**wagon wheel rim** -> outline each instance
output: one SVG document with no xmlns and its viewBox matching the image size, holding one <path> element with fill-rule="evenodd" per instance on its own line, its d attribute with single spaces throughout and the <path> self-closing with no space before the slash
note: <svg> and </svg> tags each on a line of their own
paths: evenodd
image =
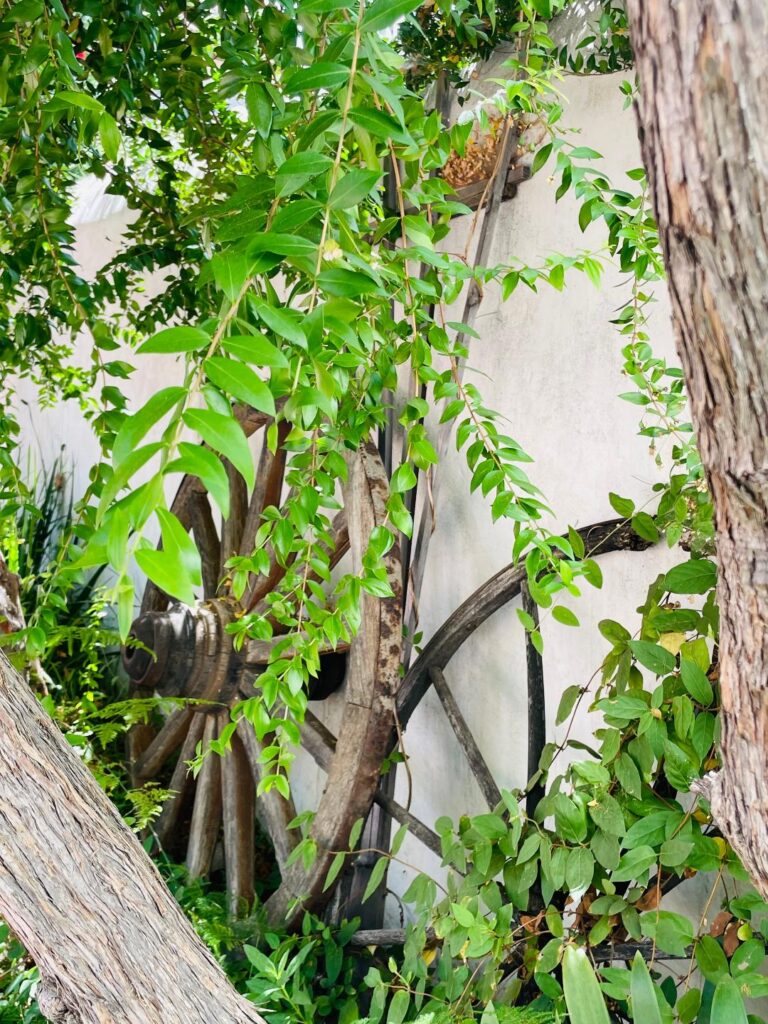
<svg viewBox="0 0 768 1024">
<path fill-rule="evenodd" d="M 168 797 L 153 828 L 161 847 L 182 853 L 191 878 L 209 874 L 219 843 L 223 853 L 229 908 L 234 914 L 250 907 L 254 899 L 255 819 L 271 841 L 282 882 L 265 903 L 269 917 L 295 926 L 306 910 L 321 911 L 333 892 L 322 892 L 328 867 L 336 852 L 346 848 L 353 823 L 370 809 L 393 724 L 394 697 L 399 677 L 402 628 L 399 549 L 396 544 L 384 558 L 394 597 L 381 600 L 363 595 L 360 632 L 349 646 L 341 734 L 344 739 L 328 763 L 329 777 L 309 831 L 318 853 L 309 868 L 300 859 L 287 864 L 300 836 L 287 825 L 297 815 L 292 800 L 273 790 L 256 797 L 263 770 L 260 760 L 262 748 L 251 725 L 241 718 L 225 756 L 207 755 L 195 780 L 186 763 L 220 734 L 234 704 L 254 694 L 253 682 L 269 659 L 270 642 L 250 641 L 236 654 L 226 628 L 235 611 L 235 601 L 219 586 L 226 560 L 234 554 L 250 554 L 264 507 L 280 504 L 287 456 L 281 443 L 274 454 L 264 444 L 253 491 L 249 496 L 242 477 L 224 460 L 230 481 L 231 517 L 217 530 L 206 490 L 196 477 L 184 476 L 171 507 L 200 549 L 203 572 L 203 600 L 193 610 L 171 602 L 155 585 L 148 582 L 132 632 L 142 644 L 123 650 L 133 696 L 152 693 L 204 702 L 178 705 L 157 732 L 142 724 L 129 732 L 128 754 L 134 786 L 154 781 L 173 764 Z M 349 550 L 357 572 L 372 529 L 386 522 L 387 477 L 375 447 L 368 445 L 348 455 L 348 480 L 343 489 L 344 507 L 333 520 L 333 565 Z M 242 605 L 265 612 L 269 594 L 287 572 L 273 558 L 269 574 L 250 580 Z M 248 436 L 270 421 L 264 416 L 246 408 L 235 410 Z M 280 443 L 288 426 L 279 424 Z M 153 659 L 143 648 L 156 652 Z"/>
</svg>

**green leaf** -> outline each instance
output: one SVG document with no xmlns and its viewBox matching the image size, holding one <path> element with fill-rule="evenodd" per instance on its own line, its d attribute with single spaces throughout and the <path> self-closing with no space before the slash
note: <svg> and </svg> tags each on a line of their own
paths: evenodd
<svg viewBox="0 0 768 1024">
<path fill-rule="evenodd" d="M 113 161 L 117 160 L 121 139 L 120 132 L 114 117 L 105 111 L 101 115 L 99 121 L 99 135 L 101 144 L 107 159 Z"/>
<path fill-rule="evenodd" d="M 630 986 L 632 1019 L 635 1024 L 664 1024 L 656 994 L 656 990 L 647 967 L 641 953 L 637 952 L 631 968 L 631 979 Z"/>
<path fill-rule="evenodd" d="M 560 725 L 568 719 L 578 699 L 582 692 L 582 688 L 577 685 L 573 685 L 566 688 L 561 697 L 558 707 L 556 718 L 556 725 Z"/>
<path fill-rule="evenodd" d="M 233 417 L 209 410 L 191 409 L 184 414 L 184 423 L 199 434 L 208 445 L 226 457 L 241 474 L 249 488 L 253 488 L 255 481 L 255 473 L 253 459 L 246 437 L 240 425 Z"/>
<path fill-rule="evenodd" d="M 610 1020 L 603 996 L 596 976 L 587 956 L 583 949 L 570 945 L 565 948 L 563 956 L 563 990 L 571 1024 L 610 1024 Z"/>
<path fill-rule="evenodd" d="M 401 464 L 395 471 L 392 476 L 390 483 L 390 491 L 393 493 L 401 493 L 409 490 L 416 486 L 417 480 L 415 473 L 411 464 L 406 462 Z"/>
<path fill-rule="evenodd" d="M 693 941 L 693 925 L 689 919 L 680 915 L 666 911 L 652 911 L 642 915 L 641 920 L 642 931 L 645 936 L 655 939 L 656 943 L 662 950 L 677 956 L 685 956 L 689 947 Z"/>
<path fill-rule="evenodd" d="M 397 120 L 389 115 L 372 107 L 368 108 L 361 107 L 349 109 L 349 120 L 380 140 L 386 142 L 390 140 L 401 144 L 408 145 L 413 141 L 408 133 L 402 128 Z"/>
<path fill-rule="evenodd" d="M 366 11 L 362 24 L 363 31 L 372 32 L 379 32 L 388 27 L 400 18 L 407 15 L 420 6 L 422 0 L 376 0 Z"/>
<path fill-rule="evenodd" d="M 259 317 L 277 336 L 292 342 L 303 348 L 307 347 L 307 339 L 304 330 L 300 327 L 296 316 L 284 309 L 272 306 L 262 301 L 255 301 L 253 306 Z"/>
<path fill-rule="evenodd" d="M 290 234 L 274 232 L 269 232 L 254 235 L 247 246 L 248 255 L 258 255 L 264 253 L 271 253 L 288 258 L 314 257 L 318 247 L 309 240 Z"/>
<path fill-rule="evenodd" d="M 642 790 L 642 782 L 640 773 L 635 763 L 629 754 L 624 751 L 615 763 L 614 769 L 617 778 L 624 791 L 633 796 L 640 798 Z"/>
<path fill-rule="evenodd" d="M 730 977 L 724 977 L 717 983 L 712 1002 L 710 1018 L 713 1024 L 749 1024 L 741 992 L 736 982 Z"/>
<path fill-rule="evenodd" d="M 584 892 L 592 882 L 595 865 L 595 860 L 591 851 L 585 847 L 577 847 L 569 851 L 566 866 L 566 882 L 570 892 Z"/>
<path fill-rule="evenodd" d="M 328 170 L 333 164 L 332 159 L 328 156 L 312 152 L 300 152 L 286 160 L 279 168 L 275 175 L 275 185 L 277 196 L 283 197 L 299 190 L 304 184 Z"/>
<path fill-rule="evenodd" d="M 452 914 L 459 925 L 464 928 L 471 928 L 475 925 L 476 921 L 475 915 L 466 907 L 457 903 L 452 903 L 451 908 Z"/>
<path fill-rule="evenodd" d="M 621 517 L 628 518 L 632 516 L 635 508 L 634 502 L 629 499 L 621 497 L 612 492 L 609 495 L 609 500 L 612 507 Z"/>
<path fill-rule="evenodd" d="M 631 640 L 628 645 L 638 661 L 645 667 L 657 675 L 662 675 L 673 671 L 675 667 L 675 656 L 659 645 L 646 641 Z"/>
<path fill-rule="evenodd" d="M 328 61 L 319 61 L 309 67 L 296 69 L 285 75 L 284 84 L 287 92 L 294 93 L 310 90 L 323 89 L 333 90 L 349 80 L 350 68 L 346 65 Z"/>
<path fill-rule="evenodd" d="M 627 832 L 622 811 L 620 806 L 616 799 L 607 793 L 603 793 L 590 802 L 589 809 L 590 815 L 595 823 L 606 833 L 620 838 Z"/>
<path fill-rule="evenodd" d="M 715 563 L 707 559 L 692 559 L 669 570 L 666 575 L 664 585 L 666 589 L 673 593 L 682 594 L 703 594 L 716 585 L 717 571 Z"/>
<path fill-rule="evenodd" d="M 257 366 L 284 369 L 288 367 L 288 360 L 278 348 L 261 334 L 252 335 L 232 336 L 222 340 L 222 348 L 227 352 L 238 357 L 239 359 Z"/>
<path fill-rule="evenodd" d="M 116 467 L 134 452 L 138 443 L 157 422 L 187 396 L 187 390 L 181 387 L 167 387 L 152 395 L 142 408 L 131 416 L 125 419 L 116 436 L 112 447 L 113 462 Z"/>
<path fill-rule="evenodd" d="M 685 688 L 696 701 L 705 706 L 711 705 L 713 698 L 713 692 L 711 684 L 707 676 L 697 664 L 683 656 L 680 663 L 680 675 Z"/>
<path fill-rule="evenodd" d="M 324 892 L 328 890 L 335 880 L 345 863 L 346 855 L 344 851 L 340 851 L 334 857 L 328 870 L 323 887 Z"/>
<path fill-rule="evenodd" d="M 370 898 L 378 888 L 384 878 L 389 862 L 388 858 L 384 857 L 379 857 L 373 868 L 361 902 L 365 903 Z"/>
<path fill-rule="evenodd" d="M 536 153 L 532 163 L 531 172 L 533 174 L 537 173 L 547 162 L 553 150 L 553 144 L 550 142 L 541 147 Z"/>
<path fill-rule="evenodd" d="M 158 332 L 140 346 L 137 350 L 139 354 L 154 353 L 184 353 L 210 347 L 211 337 L 204 331 L 199 328 L 188 326 L 179 326 L 164 329 Z"/>
<path fill-rule="evenodd" d="M 218 506 L 224 520 L 229 519 L 230 503 L 229 481 L 223 465 L 219 458 L 208 448 L 182 441 L 179 446 L 180 457 L 169 463 L 165 468 L 165 473 L 179 472 L 195 476 L 199 478 Z"/>
<path fill-rule="evenodd" d="M 256 373 L 243 363 L 225 357 L 215 356 L 205 360 L 204 366 L 207 377 L 228 395 L 248 404 L 270 416 L 274 416 L 276 411 L 273 396 L 267 384 L 258 377 Z"/>
<path fill-rule="evenodd" d="M 34 22 L 44 14 L 44 6 L 42 0 L 20 0 L 11 7 L 9 12 L 3 15 L 2 20 L 9 23 L 16 24 L 27 22 Z"/>
<path fill-rule="evenodd" d="M 643 539 L 653 543 L 657 542 L 660 537 L 659 531 L 654 520 L 649 514 L 643 512 L 639 512 L 632 517 L 631 524 L 635 533 Z"/>
<path fill-rule="evenodd" d="M 333 268 L 321 272 L 318 276 L 317 281 L 320 288 L 328 294 L 341 297 L 356 297 L 374 292 L 379 290 L 379 285 L 368 275 L 360 272 L 339 268 Z"/>
<path fill-rule="evenodd" d="M 729 967 L 727 958 L 721 946 L 715 939 L 708 935 L 704 935 L 697 942 L 695 954 L 697 964 L 704 977 L 715 985 L 723 977 L 729 975 Z"/>
<path fill-rule="evenodd" d="M 570 626 L 579 626 L 579 620 L 573 611 L 562 605 L 557 605 L 552 610 L 553 618 L 559 623 Z"/>
<path fill-rule="evenodd" d="M 72 106 L 94 112 L 102 112 L 104 109 L 103 104 L 91 96 L 83 92 L 65 90 L 56 93 L 55 96 L 51 102 L 57 105 L 62 104 L 68 106 Z"/>
<path fill-rule="evenodd" d="M 356 205 L 364 199 L 376 185 L 381 176 L 380 172 L 364 170 L 356 168 L 348 172 L 336 183 L 329 197 L 329 206 L 333 209 L 345 209 Z"/>
</svg>

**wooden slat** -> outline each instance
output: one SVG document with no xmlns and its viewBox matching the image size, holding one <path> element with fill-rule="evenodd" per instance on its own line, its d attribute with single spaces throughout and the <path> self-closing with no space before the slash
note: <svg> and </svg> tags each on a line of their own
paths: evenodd
<svg viewBox="0 0 768 1024">
<path fill-rule="evenodd" d="M 254 833 L 255 813 L 253 776 L 240 738 L 237 733 L 232 737 L 231 748 L 223 757 L 221 767 L 223 833 L 229 913 L 237 915 L 250 909 L 254 895 Z"/>
<path fill-rule="evenodd" d="M 187 849 L 186 864 L 189 876 L 193 878 L 206 875 L 209 871 L 221 824 L 221 759 L 218 754 L 209 753 L 205 758 L 196 782 L 195 800 L 190 829 L 189 843 Z M 218 734 L 222 715 L 207 715 L 202 738 L 204 752 Z"/>
<path fill-rule="evenodd" d="M 439 836 L 431 829 L 398 803 L 388 794 L 379 787 L 374 796 L 374 801 L 394 819 L 402 825 L 406 825 L 410 834 L 417 838 L 429 849 L 439 857 L 442 857 L 441 841 Z"/>
<path fill-rule="evenodd" d="M 172 712 L 159 732 L 135 763 L 133 772 L 134 778 L 140 782 L 144 782 L 156 776 L 170 755 L 181 745 L 194 713 L 191 707 L 179 707 Z"/>
<path fill-rule="evenodd" d="M 296 810 L 291 796 L 286 800 L 277 790 L 273 789 L 255 798 L 255 813 L 263 829 L 271 839 L 279 868 L 282 871 L 288 857 L 297 844 L 299 837 L 298 830 L 288 828 L 289 823 L 296 817 Z M 239 721 L 237 733 L 243 744 L 256 789 L 264 775 L 260 757 L 262 747 L 251 724 L 243 718 Z"/>
<path fill-rule="evenodd" d="M 305 909 L 320 911 L 332 894 L 322 892 L 326 874 L 336 852 L 346 848 L 353 823 L 368 813 L 379 779 L 380 766 L 393 724 L 392 703 L 399 682 L 402 630 L 399 550 L 396 544 L 385 556 L 388 578 L 395 596 L 381 600 L 364 594 L 361 603 L 361 628 L 350 649 L 344 711 L 335 753 L 329 764 L 327 784 L 310 831 L 319 853 L 309 870 L 297 861 L 284 872 L 281 886 L 266 903 L 268 918 L 278 920 L 289 927 L 299 921 Z M 344 494 L 354 572 L 359 570 L 372 528 L 386 522 L 387 481 L 379 455 L 373 445 L 366 445 L 349 458 L 349 475 Z M 304 897 L 303 903 L 296 905 L 297 898 Z"/>
<path fill-rule="evenodd" d="M 443 672 L 440 668 L 434 667 L 430 671 L 430 677 L 448 719 L 486 801 L 492 811 L 502 800 L 501 793 L 448 685 Z"/>
<path fill-rule="evenodd" d="M 221 552 L 219 573 L 222 577 L 226 573 L 225 564 L 228 559 L 240 551 L 240 542 L 244 529 L 248 508 L 248 495 L 246 483 L 242 476 L 226 458 L 224 464 L 228 476 L 230 493 L 230 512 L 229 516 L 222 526 Z"/>
<path fill-rule="evenodd" d="M 530 634 L 527 630 L 525 635 L 527 671 L 528 743 L 527 771 L 529 780 L 537 773 L 541 756 L 546 742 L 546 704 L 543 665 L 542 657 L 533 644 Z M 538 607 L 531 597 L 527 584 L 523 583 L 521 589 L 523 610 L 529 615 L 538 628 L 539 622 Z M 526 798 L 526 811 L 532 817 L 538 803 L 544 795 L 544 787 L 538 782 L 528 792 Z"/>
<path fill-rule="evenodd" d="M 195 491 L 191 507 L 191 524 L 195 542 L 200 553 L 203 582 L 203 598 L 211 598 L 216 594 L 220 577 L 221 559 L 221 543 L 216 529 L 208 495 Z"/>
<path fill-rule="evenodd" d="M 261 523 L 261 518 L 265 508 L 278 505 L 280 501 L 287 458 L 287 453 L 282 447 L 291 425 L 285 420 L 278 425 L 278 447 L 274 455 L 267 446 L 265 437 L 256 475 L 256 484 L 252 494 L 240 543 L 240 554 L 250 555 L 253 549 L 255 536 Z"/>
<path fill-rule="evenodd" d="M 200 713 L 193 715 L 168 787 L 174 793 L 164 804 L 160 815 L 155 823 L 154 830 L 161 847 L 165 848 L 174 833 L 181 809 L 193 780 L 187 763 L 195 756 L 197 745 L 202 739 L 206 716 Z"/>
</svg>

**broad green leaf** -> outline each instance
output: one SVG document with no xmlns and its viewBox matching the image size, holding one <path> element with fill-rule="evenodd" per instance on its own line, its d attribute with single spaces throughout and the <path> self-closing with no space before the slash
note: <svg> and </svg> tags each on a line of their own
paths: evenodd
<svg viewBox="0 0 768 1024">
<path fill-rule="evenodd" d="M 13 5 L 8 12 L 3 14 L 3 21 L 16 24 L 24 22 L 34 22 L 44 14 L 44 6 L 42 0 L 19 0 L 19 2 Z"/>
<path fill-rule="evenodd" d="M 697 702 L 705 706 L 711 705 L 713 698 L 713 691 L 709 679 L 699 666 L 692 661 L 682 657 L 680 663 L 680 675 L 685 688 Z"/>
<path fill-rule="evenodd" d="M 387 142 L 391 140 L 400 144 L 409 145 L 412 141 L 411 137 L 400 125 L 396 119 L 385 113 L 374 108 L 357 107 L 349 110 L 349 120 L 382 141 Z"/>
<path fill-rule="evenodd" d="M 207 377 L 227 394 L 271 416 L 275 415 L 275 405 L 273 396 L 267 384 L 249 367 L 241 362 L 221 356 L 215 356 L 206 360 L 204 366 Z"/>
<path fill-rule="evenodd" d="M 655 987 L 642 955 L 639 951 L 635 956 L 631 970 L 631 1003 L 632 1019 L 635 1024 L 664 1024 L 656 995 Z"/>
<path fill-rule="evenodd" d="M 194 587 L 188 576 L 181 571 L 178 559 L 172 554 L 165 550 L 139 549 L 135 554 L 137 565 L 146 576 L 168 595 L 176 598 L 186 604 L 193 605 L 195 598 Z"/>
<path fill-rule="evenodd" d="M 703 976 L 715 985 L 723 977 L 729 975 L 729 967 L 727 958 L 720 944 L 712 936 L 704 935 L 697 942 L 695 954 L 697 964 Z"/>
<path fill-rule="evenodd" d="M 367 901 L 378 888 L 384 878 L 389 862 L 388 858 L 383 856 L 378 858 L 373 868 L 362 899 L 363 903 Z"/>
<path fill-rule="evenodd" d="M 320 273 L 317 278 L 318 284 L 322 290 L 331 295 L 343 297 L 356 297 L 378 291 L 380 286 L 368 275 L 360 272 L 339 268 L 331 268 Z"/>
<path fill-rule="evenodd" d="M 749 1024 L 742 995 L 736 982 L 730 977 L 724 977 L 717 984 L 712 1001 L 711 1018 L 712 1024 Z"/>
<path fill-rule="evenodd" d="M 642 915 L 641 920 L 642 931 L 645 936 L 655 939 L 656 944 L 664 951 L 677 956 L 685 956 L 693 940 L 693 923 L 687 918 L 668 911 L 652 911 Z"/>
<path fill-rule="evenodd" d="M 247 251 L 249 255 L 257 255 L 263 253 L 272 253 L 289 258 L 312 257 L 316 254 L 317 246 L 308 240 L 292 234 L 273 232 L 268 232 L 255 235 L 249 242 Z"/>
<path fill-rule="evenodd" d="M 249 274 L 251 263 L 244 254 L 227 251 L 216 254 L 211 261 L 211 266 L 217 287 L 222 291 L 231 302 L 235 301 L 241 293 Z"/>
<path fill-rule="evenodd" d="M 196 431 L 211 448 L 225 456 L 242 475 L 250 489 L 254 487 L 255 475 L 253 458 L 244 433 L 240 425 L 234 418 L 211 410 L 191 409 L 184 414 L 184 421 L 192 430 Z"/>
<path fill-rule="evenodd" d="M 328 61 L 319 61 L 309 67 L 296 69 L 285 75 L 284 84 L 287 92 L 292 93 L 320 89 L 334 89 L 348 81 L 350 74 L 350 68 L 346 65 Z"/>
<path fill-rule="evenodd" d="M 367 9 L 363 19 L 362 27 L 364 31 L 373 32 L 379 32 L 388 27 L 399 19 L 409 14 L 421 5 L 421 0 L 377 0 Z"/>
<path fill-rule="evenodd" d="M 329 889 L 345 864 L 346 854 L 344 851 L 340 851 L 334 857 L 328 870 L 323 887 L 324 892 Z"/>
<path fill-rule="evenodd" d="M 378 171 L 369 171 L 356 168 L 348 172 L 336 183 L 329 197 L 329 206 L 333 209 L 345 209 L 356 205 L 366 197 L 378 182 L 381 176 Z"/>
<path fill-rule="evenodd" d="M 611 492 L 609 495 L 609 501 L 614 510 L 621 516 L 625 518 L 629 518 L 633 515 L 635 507 L 634 502 L 629 499 L 620 497 L 618 494 Z"/>
<path fill-rule="evenodd" d="M 155 455 L 165 447 L 160 441 L 132 449 L 114 469 L 112 476 L 108 478 L 101 493 L 97 513 L 97 523 L 101 521 L 110 504 L 138 471 Z"/>
<path fill-rule="evenodd" d="M 563 990 L 571 1024 L 611 1024 L 603 995 L 596 976 L 589 960 L 583 949 L 570 945 L 565 948 L 563 956 Z"/>
<path fill-rule="evenodd" d="M 222 340 L 222 348 L 226 351 L 244 361 L 257 366 L 284 369 L 288 367 L 288 360 L 278 348 L 261 334 L 232 336 Z"/>
<path fill-rule="evenodd" d="M 332 159 L 328 156 L 312 152 L 300 152 L 286 160 L 279 168 L 275 175 L 275 186 L 277 195 L 283 197 L 289 195 L 298 190 L 309 181 L 327 171 L 333 164 Z"/>
<path fill-rule="evenodd" d="M 716 584 L 717 570 L 715 563 L 706 559 L 691 559 L 675 567 L 668 571 L 665 577 L 665 588 L 671 592 L 678 594 L 704 594 Z"/>
<path fill-rule="evenodd" d="M 277 335 L 306 349 L 307 341 L 305 333 L 297 321 L 296 317 L 286 310 L 274 307 L 263 301 L 257 301 L 253 304 L 259 318 Z"/>
<path fill-rule="evenodd" d="M 570 715 L 578 699 L 582 692 L 582 687 L 577 685 L 573 685 L 566 688 L 561 697 L 558 708 L 556 718 L 556 724 L 559 725 L 566 721 Z"/>
<path fill-rule="evenodd" d="M 618 866 L 612 873 L 613 882 L 632 881 L 643 876 L 648 869 L 657 862 L 657 852 L 647 844 L 630 850 L 622 856 Z"/>
<path fill-rule="evenodd" d="M 626 828 L 623 815 L 618 801 L 607 793 L 602 793 L 589 803 L 589 812 L 594 822 L 605 832 L 620 838 L 625 834 Z"/>
<path fill-rule="evenodd" d="M 137 350 L 139 354 L 152 353 L 184 353 L 207 348 L 211 343 L 211 337 L 204 331 L 199 328 L 185 325 L 163 329 L 142 344 Z"/>
<path fill-rule="evenodd" d="M 67 90 L 63 90 L 56 93 L 52 100 L 48 102 L 55 105 L 60 105 L 71 106 L 95 112 L 100 112 L 104 110 L 103 104 L 87 93 Z"/>
<path fill-rule="evenodd" d="M 115 438 L 112 449 L 113 463 L 117 466 L 134 451 L 138 443 L 157 422 L 187 396 L 187 390 L 181 387 L 167 387 L 152 395 L 145 405 L 134 414 L 124 420 Z"/>
<path fill-rule="evenodd" d="M 639 641 L 633 640 L 629 642 L 629 646 L 638 661 L 645 667 L 657 675 L 662 675 L 673 671 L 675 667 L 675 656 L 657 644 L 646 641 Z"/>
<path fill-rule="evenodd" d="M 579 626 L 579 620 L 573 611 L 562 605 L 557 605 L 552 610 L 553 618 L 559 623 L 570 626 Z"/>
<path fill-rule="evenodd" d="M 104 110 L 99 119 L 99 135 L 101 144 L 107 159 L 113 161 L 117 160 L 121 139 L 120 132 L 114 117 Z"/>
<path fill-rule="evenodd" d="M 566 866 L 566 882 L 571 892 L 583 892 L 591 885 L 594 873 L 595 861 L 594 857 L 590 850 L 585 847 L 577 847 L 569 851 Z"/>
<path fill-rule="evenodd" d="M 182 441 L 179 446 L 180 457 L 169 463 L 165 468 L 166 473 L 179 472 L 195 476 L 199 478 L 213 498 L 221 512 L 224 520 L 229 519 L 230 501 L 229 482 L 222 462 L 211 450 L 201 445 L 197 445 Z"/>
</svg>

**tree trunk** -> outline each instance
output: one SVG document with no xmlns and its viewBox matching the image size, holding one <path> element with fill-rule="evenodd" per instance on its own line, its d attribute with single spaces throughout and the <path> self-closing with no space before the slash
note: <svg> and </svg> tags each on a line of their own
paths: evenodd
<svg viewBox="0 0 768 1024">
<path fill-rule="evenodd" d="M 768 74 L 768 8 L 764 0 L 628 0 L 631 32 L 642 94 L 639 104 L 640 137 L 666 259 L 674 318 L 699 446 L 715 503 L 721 616 L 722 770 L 707 787 L 714 816 L 764 897 L 768 897 L 768 375 Z"/>
<path fill-rule="evenodd" d="M 103 792 L 33 696 L 24 680 L 0 651 L 0 912 L 27 948 L 41 971 L 42 983 L 37 992 L 42 1012 L 61 1024 L 264 1024 L 255 1009 L 236 994 L 168 891 L 155 868 Z"/>
</svg>

